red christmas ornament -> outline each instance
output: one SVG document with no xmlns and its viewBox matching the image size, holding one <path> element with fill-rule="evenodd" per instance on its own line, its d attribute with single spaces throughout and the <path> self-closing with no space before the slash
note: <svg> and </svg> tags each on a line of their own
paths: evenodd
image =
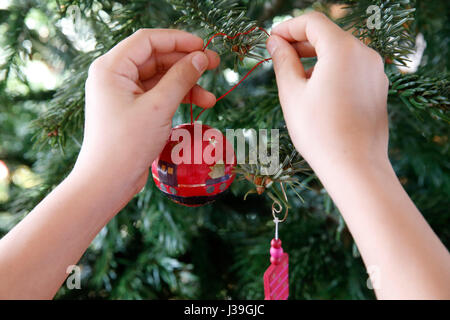
<svg viewBox="0 0 450 320">
<path fill-rule="evenodd" d="M 228 189 L 235 177 L 233 169 L 236 165 L 236 158 L 233 148 L 220 131 L 209 126 L 196 122 L 192 124 L 183 124 L 173 128 L 168 141 L 161 153 L 152 165 L 152 173 L 156 186 L 169 198 L 175 202 L 190 207 L 197 207 L 214 201 Z"/>
</svg>

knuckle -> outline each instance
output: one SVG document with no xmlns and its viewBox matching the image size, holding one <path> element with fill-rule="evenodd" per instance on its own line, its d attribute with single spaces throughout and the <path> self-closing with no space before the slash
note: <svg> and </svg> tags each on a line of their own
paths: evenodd
<svg viewBox="0 0 450 320">
<path fill-rule="evenodd" d="M 135 35 L 139 36 L 143 36 L 147 34 L 151 29 L 147 28 L 142 28 L 138 29 L 135 33 Z"/>
<path fill-rule="evenodd" d="M 369 48 L 369 54 L 373 60 L 376 64 L 384 66 L 384 63 L 382 58 L 380 54 L 375 50 L 371 48 Z"/>
<path fill-rule="evenodd" d="M 104 56 L 100 56 L 93 61 L 89 67 L 88 72 L 88 76 L 90 77 L 101 72 L 105 67 L 106 61 L 104 60 L 106 60 Z"/>
<path fill-rule="evenodd" d="M 380 54 L 376 51 L 370 48 L 369 49 L 369 58 L 374 68 L 378 71 L 384 74 L 384 61 Z"/>
<path fill-rule="evenodd" d="M 313 11 L 308 13 L 307 12 L 307 16 L 312 19 L 322 19 L 327 18 L 325 14 L 321 12 L 317 11 Z"/>
<path fill-rule="evenodd" d="M 367 47 L 366 46 L 367 50 L 366 52 L 367 57 L 367 61 L 369 62 L 372 69 L 374 73 L 383 84 L 386 87 L 390 86 L 389 85 L 389 79 L 386 74 L 384 70 L 384 60 L 380 54 L 375 50 L 371 48 Z"/>
</svg>

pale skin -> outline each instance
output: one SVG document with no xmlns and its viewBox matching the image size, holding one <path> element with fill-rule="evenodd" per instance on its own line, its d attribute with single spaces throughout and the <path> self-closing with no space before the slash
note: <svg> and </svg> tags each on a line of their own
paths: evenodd
<svg viewBox="0 0 450 320">
<path fill-rule="evenodd" d="M 375 290 L 378 299 L 450 299 L 450 254 L 431 229 L 399 183 L 388 158 L 388 125 L 386 105 L 388 81 L 383 71 L 383 63 L 379 55 L 342 30 L 321 14 L 310 13 L 275 26 L 267 43 L 267 48 L 273 59 L 281 104 L 291 138 L 295 146 L 312 167 L 340 210 L 356 242 L 366 267 L 380 271 Z M 85 134 L 81 151 L 74 168 L 67 178 L 0 241 L 0 299 L 51 299 L 67 277 L 66 270 L 69 265 L 76 264 L 97 233 L 141 190 L 147 180 L 150 165 L 162 149 L 170 132 L 172 116 L 180 103 L 189 101 L 191 87 L 193 103 L 207 109 L 215 104 L 215 96 L 195 84 L 204 71 L 219 66 L 219 57 L 212 51 L 201 52 L 203 42 L 200 38 L 181 31 L 152 29 L 139 31 L 120 43 L 91 66 L 86 86 L 86 111 Z M 304 70 L 299 57 L 318 56 L 314 70 Z"/>
</svg>

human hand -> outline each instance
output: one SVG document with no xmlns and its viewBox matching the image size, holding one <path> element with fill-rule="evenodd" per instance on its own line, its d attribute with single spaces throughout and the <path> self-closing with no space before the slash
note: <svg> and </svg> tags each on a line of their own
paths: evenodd
<svg viewBox="0 0 450 320">
<path fill-rule="evenodd" d="M 216 96 L 195 84 L 205 70 L 217 67 L 220 61 L 219 56 L 211 50 L 202 51 L 203 39 L 180 30 L 148 29 L 141 29 L 117 45 L 107 53 L 95 60 L 90 67 L 86 87 L 86 106 L 84 140 L 74 171 L 78 174 L 87 175 L 93 180 L 101 180 L 111 183 L 111 178 L 117 184 L 122 202 L 126 202 L 145 185 L 151 163 L 158 155 L 167 141 L 172 125 L 172 118 L 180 102 L 189 103 L 191 88 L 193 103 L 204 108 L 212 107 L 216 100 Z"/>
<path fill-rule="evenodd" d="M 215 68 L 220 62 L 217 54 L 211 51 L 202 52 L 203 40 L 195 36 L 178 30 L 146 30 L 137 32 L 121 42 L 107 53 L 94 61 L 90 68 L 86 85 L 86 103 L 84 141 L 74 168 L 67 178 L 61 183 L 0 241 L 0 298 L 33 299 L 47 299 L 53 297 L 67 276 L 67 266 L 76 264 L 93 239 L 106 224 L 145 184 L 151 163 L 158 155 L 168 139 L 173 114 L 181 102 L 188 102 L 191 89 L 193 103 L 205 108 L 212 107 L 216 100 L 212 94 L 196 85 L 197 80 L 206 69 Z"/>
<path fill-rule="evenodd" d="M 376 294 L 379 299 L 449 299 L 450 260 L 448 251 L 426 222 L 399 182 L 387 156 L 388 138 L 387 102 L 388 80 L 384 72 L 382 59 L 378 54 L 344 31 L 320 13 L 310 13 L 275 26 L 266 46 L 272 55 L 281 104 L 288 129 L 294 145 L 315 171 L 339 210 L 354 238 L 368 271 L 376 270 Z M 299 57 L 317 56 L 318 60 L 313 70 L 304 70 Z"/>
<path fill-rule="evenodd" d="M 296 148 L 319 175 L 322 171 L 342 165 L 350 165 L 387 160 L 388 126 L 386 105 L 388 86 L 388 80 L 384 72 L 382 59 L 377 52 L 363 44 L 351 35 L 341 29 L 321 13 L 313 12 L 282 23 L 273 28 L 266 46 L 272 57 L 279 91 L 279 97 L 290 136 Z M 317 56 L 317 62 L 313 69 L 305 71 L 299 58 Z"/>
</svg>

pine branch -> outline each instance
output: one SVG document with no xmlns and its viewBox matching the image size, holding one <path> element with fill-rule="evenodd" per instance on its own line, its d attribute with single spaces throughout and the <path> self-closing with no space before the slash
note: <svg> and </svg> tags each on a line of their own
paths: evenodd
<svg viewBox="0 0 450 320">
<path fill-rule="evenodd" d="M 32 7 L 30 3 L 26 2 L 12 5 L 6 10 L 2 10 L 2 20 L 6 26 L 6 30 L 3 39 L 6 42 L 2 44 L 6 53 L 5 62 L 0 66 L 0 70 L 4 70 L 5 74 L 0 84 L 0 88 L 3 89 L 6 87 L 6 81 L 8 80 L 10 71 L 14 66 L 14 61 L 19 54 L 26 51 L 22 45 L 24 39 L 29 31 L 25 23 L 25 18 Z"/>
<path fill-rule="evenodd" d="M 0 98 L 2 102 L 0 106 L 0 111 L 6 110 L 7 106 L 23 102 L 30 101 L 35 102 L 39 102 L 51 100 L 56 91 L 54 90 L 49 90 L 33 91 L 31 90 L 25 94 L 6 95 L 2 93 L 0 94 Z"/>
<path fill-rule="evenodd" d="M 407 0 L 392 1 L 390 0 L 361 0 L 363 1 L 349 0 L 346 9 L 350 11 L 345 17 L 338 21 L 342 25 L 348 29 L 354 29 L 353 34 L 358 38 L 362 40 L 368 45 L 379 52 L 386 62 L 398 65 L 405 65 L 408 60 L 407 56 L 413 52 L 414 46 L 414 37 L 412 36 L 411 23 L 414 19 L 414 14 L 415 8 L 412 8 L 411 1 Z M 379 26 L 372 25 L 368 22 L 375 22 L 373 15 L 375 11 L 367 11 L 370 5 L 377 5 L 380 11 L 380 22 Z"/>
<path fill-rule="evenodd" d="M 450 90 L 450 84 L 449 75 L 445 75 L 432 77 L 426 77 L 419 74 L 405 74 L 392 72 L 388 74 L 390 81 L 390 87 L 389 94 L 391 95 L 398 96 L 405 105 L 412 111 L 417 114 L 418 111 L 426 111 L 431 114 L 434 118 L 441 119 L 450 122 L 450 118 L 449 114 L 450 108 L 450 100 L 449 96 Z"/>
<path fill-rule="evenodd" d="M 164 27 L 161 22 L 163 12 L 169 14 L 170 9 L 167 4 L 143 0 L 130 2 L 120 6 L 114 10 L 109 10 L 111 22 L 104 22 L 98 12 L 103 6 L 93 6 L 91 1 L 67 0 L 60 2 L 60 18 L 66 17 L 67 9 L 72 5 L 80 6 L 81 8 L 83 22 L 90 23 L 95 33 L 97 44 L 95 50 L 84 53 L 80 51 L 69 66 L 70 70 L 77 70 L 77 73 L 71 73 L 68 79 L 57 90 L 47 110 L 34 122 L 35 126 L 41 129 L 37 136 L 39 143 L 49 143 L 54 147 L 59 146 L 62 150 L 68 137 L 80 137 L 84 121 L 84 84 L 86 80 L 89 66 L 95 58 L 106 52 L 117 43 L 141 27 Z M 108 3 L 99 2 L 107 9 Z M 169 17 L 165 17 L 163 21 L 170 21 Z"/>
<path fill-rule="evenodd" d="M 70 75 L 70 81 L 64 81 L 62 85 L 57 90 L 49 104 L 48 109 L 32 124 L 39 129 L 36 138 L 40 144 L 50 143 L 53 147 L 58 146 L 62 148 L 65 144 L 67 137 L 75 135 L 79 137 L 83 128 L 84 118 L 84 84 L 87 78 L 87 70 L 92 60 L 98 55 L 98 51 L 94 51 L 86 54 L 80 54 L 74 61 L 72 65 L 73 69 L 79 71 Z"/>
<path fill-rule="evenodd" d="M 264 193 L 272 200 L 281 204 L 286 207 L 290 207 L 290 195 L 292 190 L 292 195 L 303 202 L 304 200 L 300 194 L 309 188 L 308 184 L 314 177 L 307 163 L 296 150 L 291 141 L 286 128 L 284 128 L 280 130 L 279 145 L 279 160 L 281 161 L 277 169 L 273 172 L 267 172 L 267 166 L 259 162 L 251 165 L 248 160 L 245 164 L 240 164 L 235 168 L 235 172 L 240 175 L 239 180 L 245 179 L 252 184 L 252 188 L 245 194 L 244 199 L 250 194 L 256 194 L 261 195 Z M 276 186 L 283 184 L 285 191 L 288 192 L 288 199 L 286 200 L 283 194 Z M 271 148 L 271 142 L 267 148 Z"/>
<path fill-rule="evenodd" d="M 249 19 L 246 15 L 246 10 L 238 5 L 238 1 L 234 0 L 222 0 L 218 1 L 208 0 L 165 0 L 173 5 L 174 9 L 181 14 L 180 18 L 176 21 L 176 24 L 182 24 L 195 30 L 204 29 L 206 34 L 202 35 L 207 39 L 217 33 L 224 33 L 232 37 L 240 33 L 248 31 L 257 26 L 257 22 Z M 264 58 L 254 49 L 262 49 L 267 36 L 262 30 L 257 30 L 245 35 L 240 35 L 233 39 L 226 37 L 215 38 L 213 41 L 214 48 L 222 55 L 226 52 L 234 54 L 235 58 L 235 67 L 246 57 L 259 59 Z"/>
</svg>

